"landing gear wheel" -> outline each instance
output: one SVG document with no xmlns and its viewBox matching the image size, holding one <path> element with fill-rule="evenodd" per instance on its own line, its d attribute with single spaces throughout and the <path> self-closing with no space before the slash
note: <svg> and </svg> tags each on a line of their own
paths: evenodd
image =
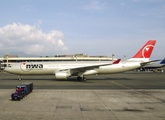
<svg viewBox="0 0 165 120">
<path fill-rule="evenodd" d="M 79 77 L 78 75 L 77 80 L 86 82 L 88 80 L 84 77 Z"/>
<path fill-rule="evenodd" d="M 78 75 L 77 80 L 82 81 L 81 76 L 80 78 Z"/>
</svg>

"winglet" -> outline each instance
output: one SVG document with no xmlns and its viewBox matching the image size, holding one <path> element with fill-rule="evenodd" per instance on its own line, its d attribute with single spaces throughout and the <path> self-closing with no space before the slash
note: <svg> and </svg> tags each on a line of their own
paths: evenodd
<svg viewBox="0 0 165 120">
<path fill-rule="evenodd" d="M 118 64 L 121 60 L 122 59 L 118 59 L 111 64 Z"/>
</svg>

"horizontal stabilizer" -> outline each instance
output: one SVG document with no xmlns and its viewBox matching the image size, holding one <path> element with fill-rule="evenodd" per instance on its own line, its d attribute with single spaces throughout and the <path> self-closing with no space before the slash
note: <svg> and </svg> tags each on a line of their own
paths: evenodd
<svg viewBox="0 0 165 120">
<path fill-rule="evenodd" d="M 153 61 L 149 61 L 140 63 L 142 67 L 143 66 L 150 64 L 150 63 L 159 61 L 161 60 L 151 60 Z"/>
</svg>

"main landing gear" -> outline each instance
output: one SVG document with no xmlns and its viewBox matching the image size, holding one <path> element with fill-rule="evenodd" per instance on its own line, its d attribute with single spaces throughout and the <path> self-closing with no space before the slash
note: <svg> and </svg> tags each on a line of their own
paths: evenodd
<svg viewBox="0 0 165 120">
<path fill-rule="evenodd" d="M 78 75 L 77 80 L 86 82 L 88 80 L 84 77 L 82 77 L 79 76 Z"/>
</svg>

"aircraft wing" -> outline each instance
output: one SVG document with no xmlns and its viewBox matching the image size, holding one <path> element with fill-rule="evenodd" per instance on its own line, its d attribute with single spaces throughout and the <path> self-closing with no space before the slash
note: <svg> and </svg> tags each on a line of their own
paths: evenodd
<svg viewBox="0 0 165 120">
<path fill-rule="evenodd" d="M 122 59 L 118 59 L 112 63 L 101 64 L 95 65 L 86 66 L 73 68 L 64 69 L 58 70 L 61 71 L 65 71 L 70 70 L 71 73 L 80 72 L 84 72 L 84 71 L 98 68 L 101 66 L 111 65 L 114 64 L 118 64 L 121 60 Z"/>
<path fill-rule="evenodd" d="M 153 61 L 149 61 L 140 63 L 142 67 L 143 66 L 147 65 L 153 62 L 162 61 L 160 60 L 151 60 Z"/>
</svg>

